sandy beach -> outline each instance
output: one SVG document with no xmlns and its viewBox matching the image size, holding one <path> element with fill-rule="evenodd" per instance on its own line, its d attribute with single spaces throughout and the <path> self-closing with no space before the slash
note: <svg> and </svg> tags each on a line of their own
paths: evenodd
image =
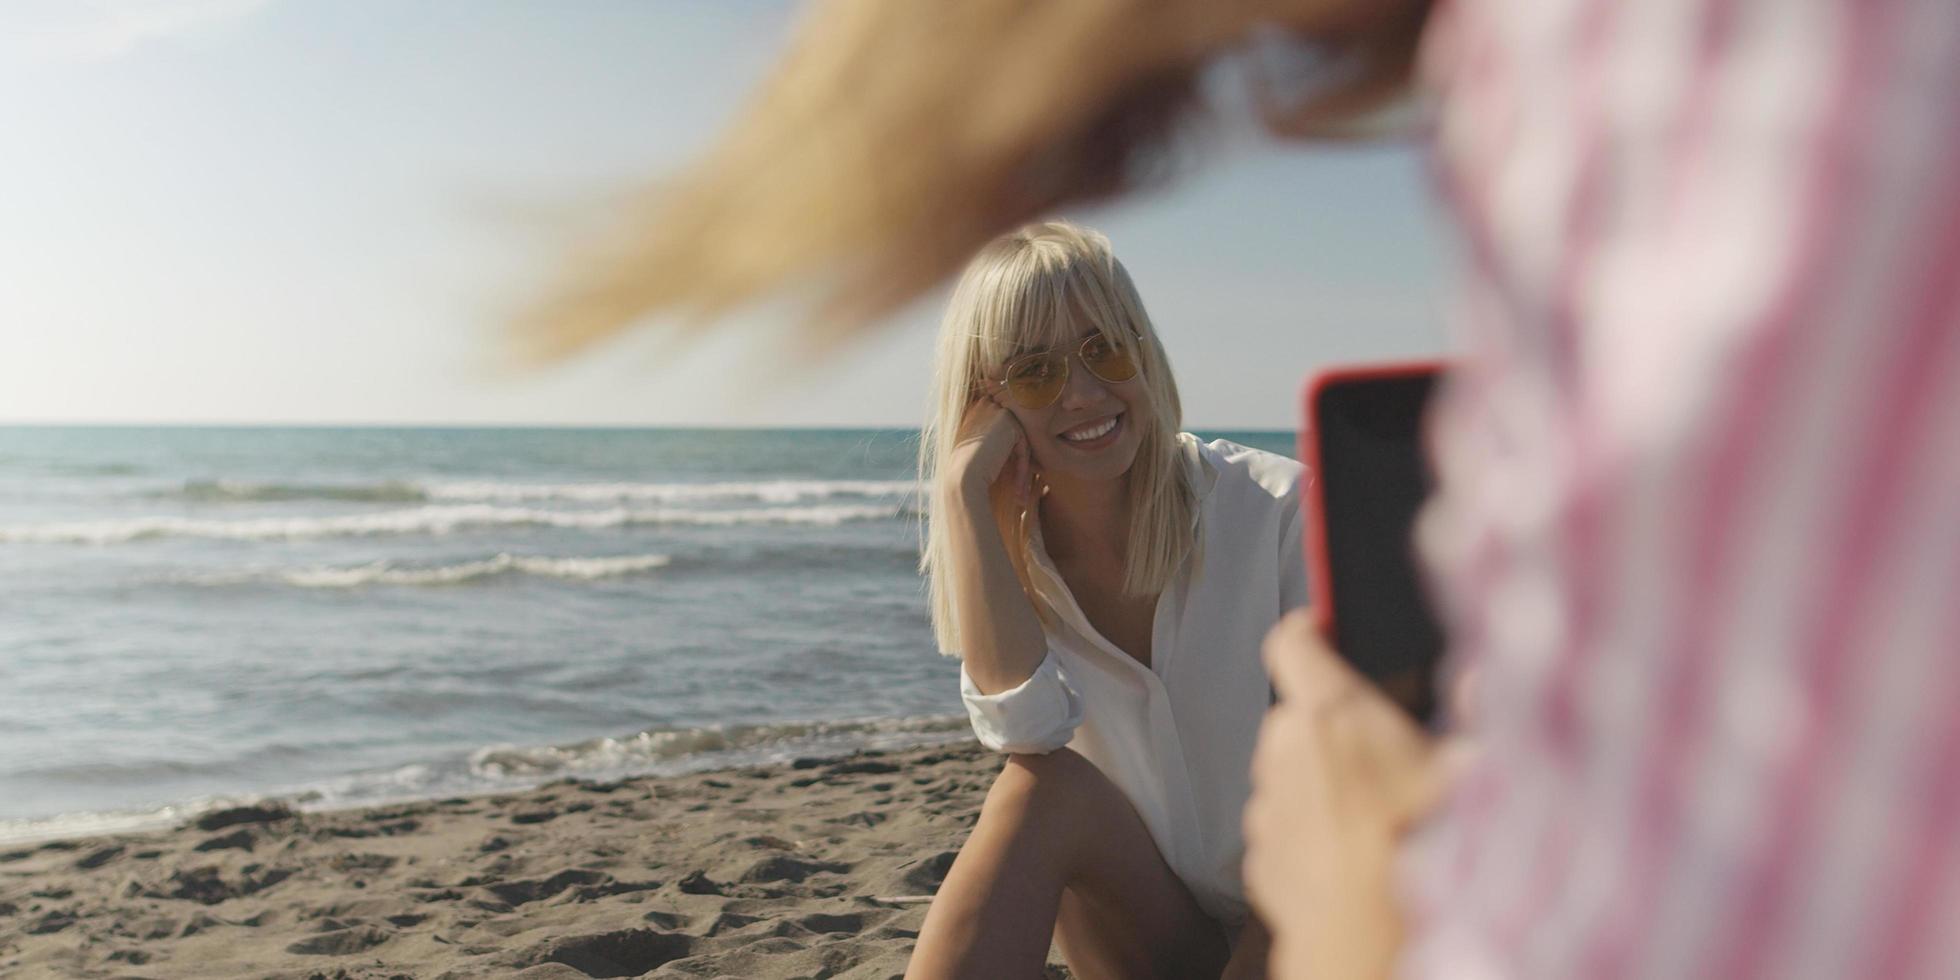
<svg viewBox="0 0 1960 980">
<path fill-rule="evenodd" d="M 0 976 L 158 978 L 519 978 L 567 980 L 589 977 L 888 978 L 901 976 L 925 910 L 918 897 L 934 892 L 975 817 L 1000 758 L 970 743 L 674 777 L 646 777 L 606 783 L 556 782 L 528 792 L 322 813 L 248 807 L 211 813 L 174 830 L 23 846 L 0 853 Z"/>
</svg>

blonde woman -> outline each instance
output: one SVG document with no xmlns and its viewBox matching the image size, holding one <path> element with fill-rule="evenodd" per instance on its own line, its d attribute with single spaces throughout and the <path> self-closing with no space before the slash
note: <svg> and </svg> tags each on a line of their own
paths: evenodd
<svg viewBox="0 0 1960 980">
<path fill-rule="evenodd" d="M 1270 658 L 1282 698 L 1256 761 L 1246 866 L 1252 897 L 1272 930 L 1274 975 L 1290 978 L 1960 977 L 1960 822 L 1960 671 L 1953 670 L 1960 554 L 1960 211 L 1960 5 L 1947 0 L 1542 0 L 1530 4 L 1475 0 L 1109 0 L 1105 2 L 826 0 L 774 78 L 722 141 L 626 226 L 613 261 L 584 264 L 532 335 L 548 348 L 573 349 L 658 308 L 719 309 L 786 282 L 832 274 L 841 306 L 879 309 L 926 289 L 992 235 L 1044 211 L 1124 192 L 1155 173 L 1208 68 L 1261 38 L 1263 55 L 1290 39 L 1306 57 L 1259 75 L 1271 129 L 1283 135 L 1356 135 L 1368 110 L 1421 80 L 1435 163 L 1469 262 L 1455 316 L 1459 364 L 1429 421 L 1439 486 L 1418 535 L 1455 664 L 1477 666 L 1476 760 L 1435 813 L 1437 752 L 1295 618 L 1274 632 Z"/>
<path fill-rule="evenodd" d="M 1302 468 L 1286 458 L 1182 433 L 1176 383 L 1138 293 L 1101 234 L 1050 221 L 1025 227 L 982 248 L 959 282 L 942 328 L 934 380 L 934 415 L 922 436 L 921 473 L 934 497 L 923 560 L 940 647 L 962 658 L 962 696 L 980 741 L 1009 755 L 972 832 L 928 912 L 909 977 L 1038 977 L 1053 937 L 1078 976 L 1191 978 L 1264 975 L 1264 934 L 1248 920 L 1239 873 L 1249 760 L 1270 690 L 1259 662 L 1259 641 L 1284 612 L 1305 602 L 1296 495 Z"/>
</svg>

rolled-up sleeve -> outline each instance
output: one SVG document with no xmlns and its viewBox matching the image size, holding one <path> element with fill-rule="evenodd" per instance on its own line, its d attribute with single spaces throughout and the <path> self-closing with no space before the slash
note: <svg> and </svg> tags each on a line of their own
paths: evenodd
<svg viewBox="0 0 1960 980">
<path fill-rule="evenodd" d="M 975 735 L 989 749 L 1000 752 L 1046 754 L 1067 745 L 1083 718 L 1082 697 L 1068 684 L 1051 649 L 1031 676 L 1018 686 L 995 694 L 983 694 L 961 666 L 961 695 Z"/>
</svg>

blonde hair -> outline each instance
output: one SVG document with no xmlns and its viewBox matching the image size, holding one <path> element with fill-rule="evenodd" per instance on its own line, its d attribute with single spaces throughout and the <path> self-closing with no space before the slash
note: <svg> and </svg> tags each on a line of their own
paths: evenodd
<svg viewBox="0 0 1960 980">
<path fill-rule="evenodd" d="M 1065 344 L 1089 328 L 1136 356 L 1151 417 L 1127 477 L 1130 513 L 1124 592 L 1133 595 L 1154 595 L 1166 586 L 1193 545 L 1194 494 L 1178 442 L 1182 405 L 1164 351 L 1135 286 L 1103 235 L 1060 220 L 1027 225 L 988 244 L 971 260 L 957 284 L 941 325 L 932 379 L 928 418 L 920 437 L 919 471 L 922 490 L 928 495 L 920 568 L 926 578 L 932 622 L 941 652 L 955 654 L 961 650 L 953 609 L 947 527 L 936 515 L 940 502 L 956 491 L 942 465 L 957 444 L 961 419 L 982 391 L 981 381 L 1017 353 Z M 1002 514 L 1004 526 L 1017 529 L 1005 542 L 1023 588 L 1045 621 L 1054 623 L 1054 612 L 1040 599 L 1029 576 L 1029 529 L 1025 512 Z"/>
<path fill-rule="evenodd" d="M 558 287 L 516 323 L 515 338 L 526 355 L 560 357 L 608 337 L 652 312 L 681 312 L 702 319 L 787 284 L 817 285 L 829 301 L 805 336 L 820 341 L 848 332 L 939 282 L 993 236 L 1065 205 L 1117 195 L 1168 173 L 1181 123 L 1194 112 L 1202 70 L 1258 35 L 1295 41 L 1295 59 L 1266 58 L 1253 82 L 1271 128 L 1290 135 L 1365 136 L 1354 124 L 1407 89 L 1427 0 L 825 0 L 812 5 L 797 41 L 733 127 L 690 169 L 625 206 L 611 236 L 574 258 Z"/>
</svg>

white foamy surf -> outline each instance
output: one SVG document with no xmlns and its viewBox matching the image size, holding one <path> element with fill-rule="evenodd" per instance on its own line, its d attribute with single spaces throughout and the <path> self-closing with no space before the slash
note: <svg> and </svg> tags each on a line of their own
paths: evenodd
<svg viewBox="0 0 1960 980">
<path fill-rule="evenodd" d="M 318 566 L 248 570 L 185 577 L 182 581 L 196 585 L 230 585 L 257 582 L 274 582 L 302 588 L 353 588 L 367 586 L 450 586 L 512 575 L 528 575 L 576 581 L 586 581 L 636 574 L 668 566 L 671 556 L 654 554 L 599 557 L 557 557 L 521 555 L 503 552 L 488 558 L 433 566 L 417 566 L 386 560 L 348 566 Z"/>
<path fill-rule="evenodd" d="M 703 503 L 748 501 L 779 504 L 846 498 L 893 498 L 913 495 L 918 487 L 914 480 L 823 480 L 793 479 L 705 482 L 605 482 L 389 481 L 366 483 L 294 483 L 198 478 L 160 496 L 212 503 L 280 502 L 306 500 L 334 500 L 360 502 L 520 503 L 553 501 L 581 503 Z"/>
<path fill-rule="evenodd" d="M 559 501 L 592 503 L 625 502 L 693 503 L 727 501 L 753 501 L 778 504 L 849 497 L 879 498 L 908 496 L 916 491 L 917 485 L 914 481 L 859 481 L 779 480 L 754 482 L 679 483 L 544 483 L 532 484 L 477 482 L 431 484 L 424 487 L 430 499 L 450 501 L 507 502 Z"/>
<path fill-rule="evenodd" d="M 850 505 L 712 510 L 664 508 L 612 508 L 584 511 L 564 511 L 471 504 L 333 516 L 220 520 L 174 516 L 160 516 L 76 522 L 0 526 L 0 543 L 62 543 L 104 545 L 167 537 L 259 541 L 399 535 L 444 535 L 470 529 L 529 526 L 575 529 L 602 529 L 641 525 L 722 526 L 747 525 L 830 525 L 895 518 L 904 512 L 903 505 Z"/>
</svg>

